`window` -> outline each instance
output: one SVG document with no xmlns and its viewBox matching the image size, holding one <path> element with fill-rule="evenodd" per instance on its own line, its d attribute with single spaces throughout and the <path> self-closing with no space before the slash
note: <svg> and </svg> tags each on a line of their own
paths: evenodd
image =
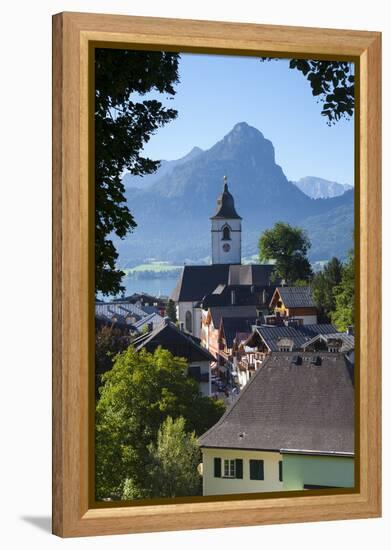
<svg viewBox="0 0 391 550">
<path fill-rule="evenodd" d="M 249 461 L 250 465 L 250 479 L 253 480 L 264 480 L 264 461 L 262 460 L 251 460 Z"/>
<path fill-rule="evenodd" d="M 223 229 L 223 233 L 222 240 L 231 240 L 230 234 L 230 230 L 229 226 L 225 225 Z"/>
<path fill-rule="evenodd" d="M 199 366 L 190 366 L 192 367 L 188 367 L 188 375 L 189 377 L 194 379 L 198 382 L 201 382 L 201 367 Z"/>
<path fill-rule="evenodd" d="M 214 460 L 214 477 L 221 477 L 231 479 L 243 479 L 243 459 L 224 459 L 222 465 L 222 459 L 215 457 Z"/>
<path fill-rule="evenodd" d="M 279 461 L 279 481 L 282 482 L 283 480 L 283 461 Z"/>
<path fill-rule="evenodd" d="M 185 325 L 186 331 L 191 333 L 192 331 L 192 314 L 190 311 L 186 311 L 185 318 Z"/>
<path fill-rule="evenodd" d="M 229 478 L 235 478 L 235 471 L 236 473 L 235 464 L 235 460 L 231 459 L 224 459 L 224 465 L 223 476 Z"/>
</svg>

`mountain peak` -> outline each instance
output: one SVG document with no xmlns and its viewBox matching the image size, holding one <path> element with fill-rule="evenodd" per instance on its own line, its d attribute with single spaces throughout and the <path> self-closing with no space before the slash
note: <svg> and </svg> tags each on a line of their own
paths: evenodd
<svg viewBox="0 0 391 550">
<path fill-rule="evenodd" d="M 254 136 L 256 135 L 261 137 L 264 138 L 263 134 L 258 129 L 254 127 L 249 125 L 247 122 L 243 121 L 235 124 L 231 131 L 230 131 L 228 135 L 233 134 L 240 134 L 244 136 L 249 136 L 253 135 Z"/>
<path fill-rule="evenodd" d="M 215 144 L 209 151 L 221 158 L 229 158 L 234 162 L 246 162 L 252 165 L 266 165 L 270 166 L 275 164 L 274 149 L 273 144 L 268 140 L 264 136 L 258 129 L 245 122 L 239 122 L 224 136 L 222 140 Z"/>
</svg>

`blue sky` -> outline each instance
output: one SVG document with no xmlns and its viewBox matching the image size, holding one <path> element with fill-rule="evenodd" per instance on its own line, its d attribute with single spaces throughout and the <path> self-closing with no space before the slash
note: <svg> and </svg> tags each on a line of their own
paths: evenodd
<svg viewBox="0 0 391 550">
<path fill-rule="evenodd" d="M 316 176 L 342 183 L 354 184 L 354 120 L 340 120 L 336 125 L 329 127 L 320 112 L 321 106 L 312 95 L 308 81 L 296 70 L 289 69 L 288 60 L 261 62 L 258 58 L 191 54 L 181 54 L 179 65 L 180 83 L 176 86 L 177 94 L 173 100 L 168 100 L 163 96 L 163 103 L 178 110 L 178 118 L 157 131 L 145 148 L 145 153 L 155 159 L 176 159 L 186 155 L 195 145 L 207 150 L 229 132 L 236 123 L 244 121 L 257 128 L 274 144 L 277 161 L 290 181 L 306 176 Z"/>
</svg>

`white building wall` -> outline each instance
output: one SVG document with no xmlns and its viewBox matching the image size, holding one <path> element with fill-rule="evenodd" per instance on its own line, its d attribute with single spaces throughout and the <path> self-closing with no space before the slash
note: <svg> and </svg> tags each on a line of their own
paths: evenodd
<svg viewBox="0 0 391 550">
<path fill-rule="evenodd" d="M 208 382 L 200 382 L 199 384 L 200 392 L 205 396 L 211 396 L 211 375 L 210 362 L 208 361 L 200 361 L 196 362 L 193 362 L 188 365 L 191 367 L 195 367 L 199 366 L 200 368 L 201 374 L 208 374 Z"/>
<path fill-rule="evenodd" d="M 191 334 L 198 338 L 201 338 L 201 325 L 202 309 L 194 307 L 196 302 L 178 302 L 176 308 L 178 321 L 179 323 L 179 328 L 185 332 L 187 332 L 186 327 L 186 312 L 190 310 L 192 317 L 192 329 Z"/>
<path fill-rule="evenodd" d="M 282 454 L 275 452 L 247 451 L 240 449 L 236 450 L 230 449 L 218 449 L 202 448 L 203 468 L 203 496 L 261 492 L 278 491 L 283 490 L 283 482 L 279 482 L 279 461 L 282 461 Z M 214 457 L 222 458 L 222 473 L 223 471 L 223 459 L 243 459 L 243 479 L 235 479 L 222 477 L 218 478 L 214 477 Z M 264 480 L 250 480 L 250 470 L 249 459 L 264 460 Z"/>
<path fill-rule="evenodd" d="M 219 219 L 217 220 L 212 220 L 211 234 L 212 236 L 212 264 L 241 264 L 241 220 L 237 219 Z M 223 234 L 223 229 L 226 224 L 230 227 L 230 234 L 231 240 L 222 240 Z M 223 244 L 230 244 L 230 249 L 228 252 L 224 251 Z"/>
<path fill-rule="evenodd" d="M 201 325 L 202 313 L 202 309 L 198 307 L 193 309 L 193 335 L 197 337 L 197 338 L 201 338 Z"/>
</svg>

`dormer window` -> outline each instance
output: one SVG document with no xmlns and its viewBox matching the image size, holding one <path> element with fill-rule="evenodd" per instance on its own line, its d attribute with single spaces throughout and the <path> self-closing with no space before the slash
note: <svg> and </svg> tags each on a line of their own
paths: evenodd
<svg viewBox="0 0 391 550">
<path fill-rule="evenodd" d="M 227 225 L 226 224 L 223 228 L 223 233 L 222 240 L 226 241 L 227 240 L 231 240 L 230 233 L 230 227 Z"/>
</svg>

